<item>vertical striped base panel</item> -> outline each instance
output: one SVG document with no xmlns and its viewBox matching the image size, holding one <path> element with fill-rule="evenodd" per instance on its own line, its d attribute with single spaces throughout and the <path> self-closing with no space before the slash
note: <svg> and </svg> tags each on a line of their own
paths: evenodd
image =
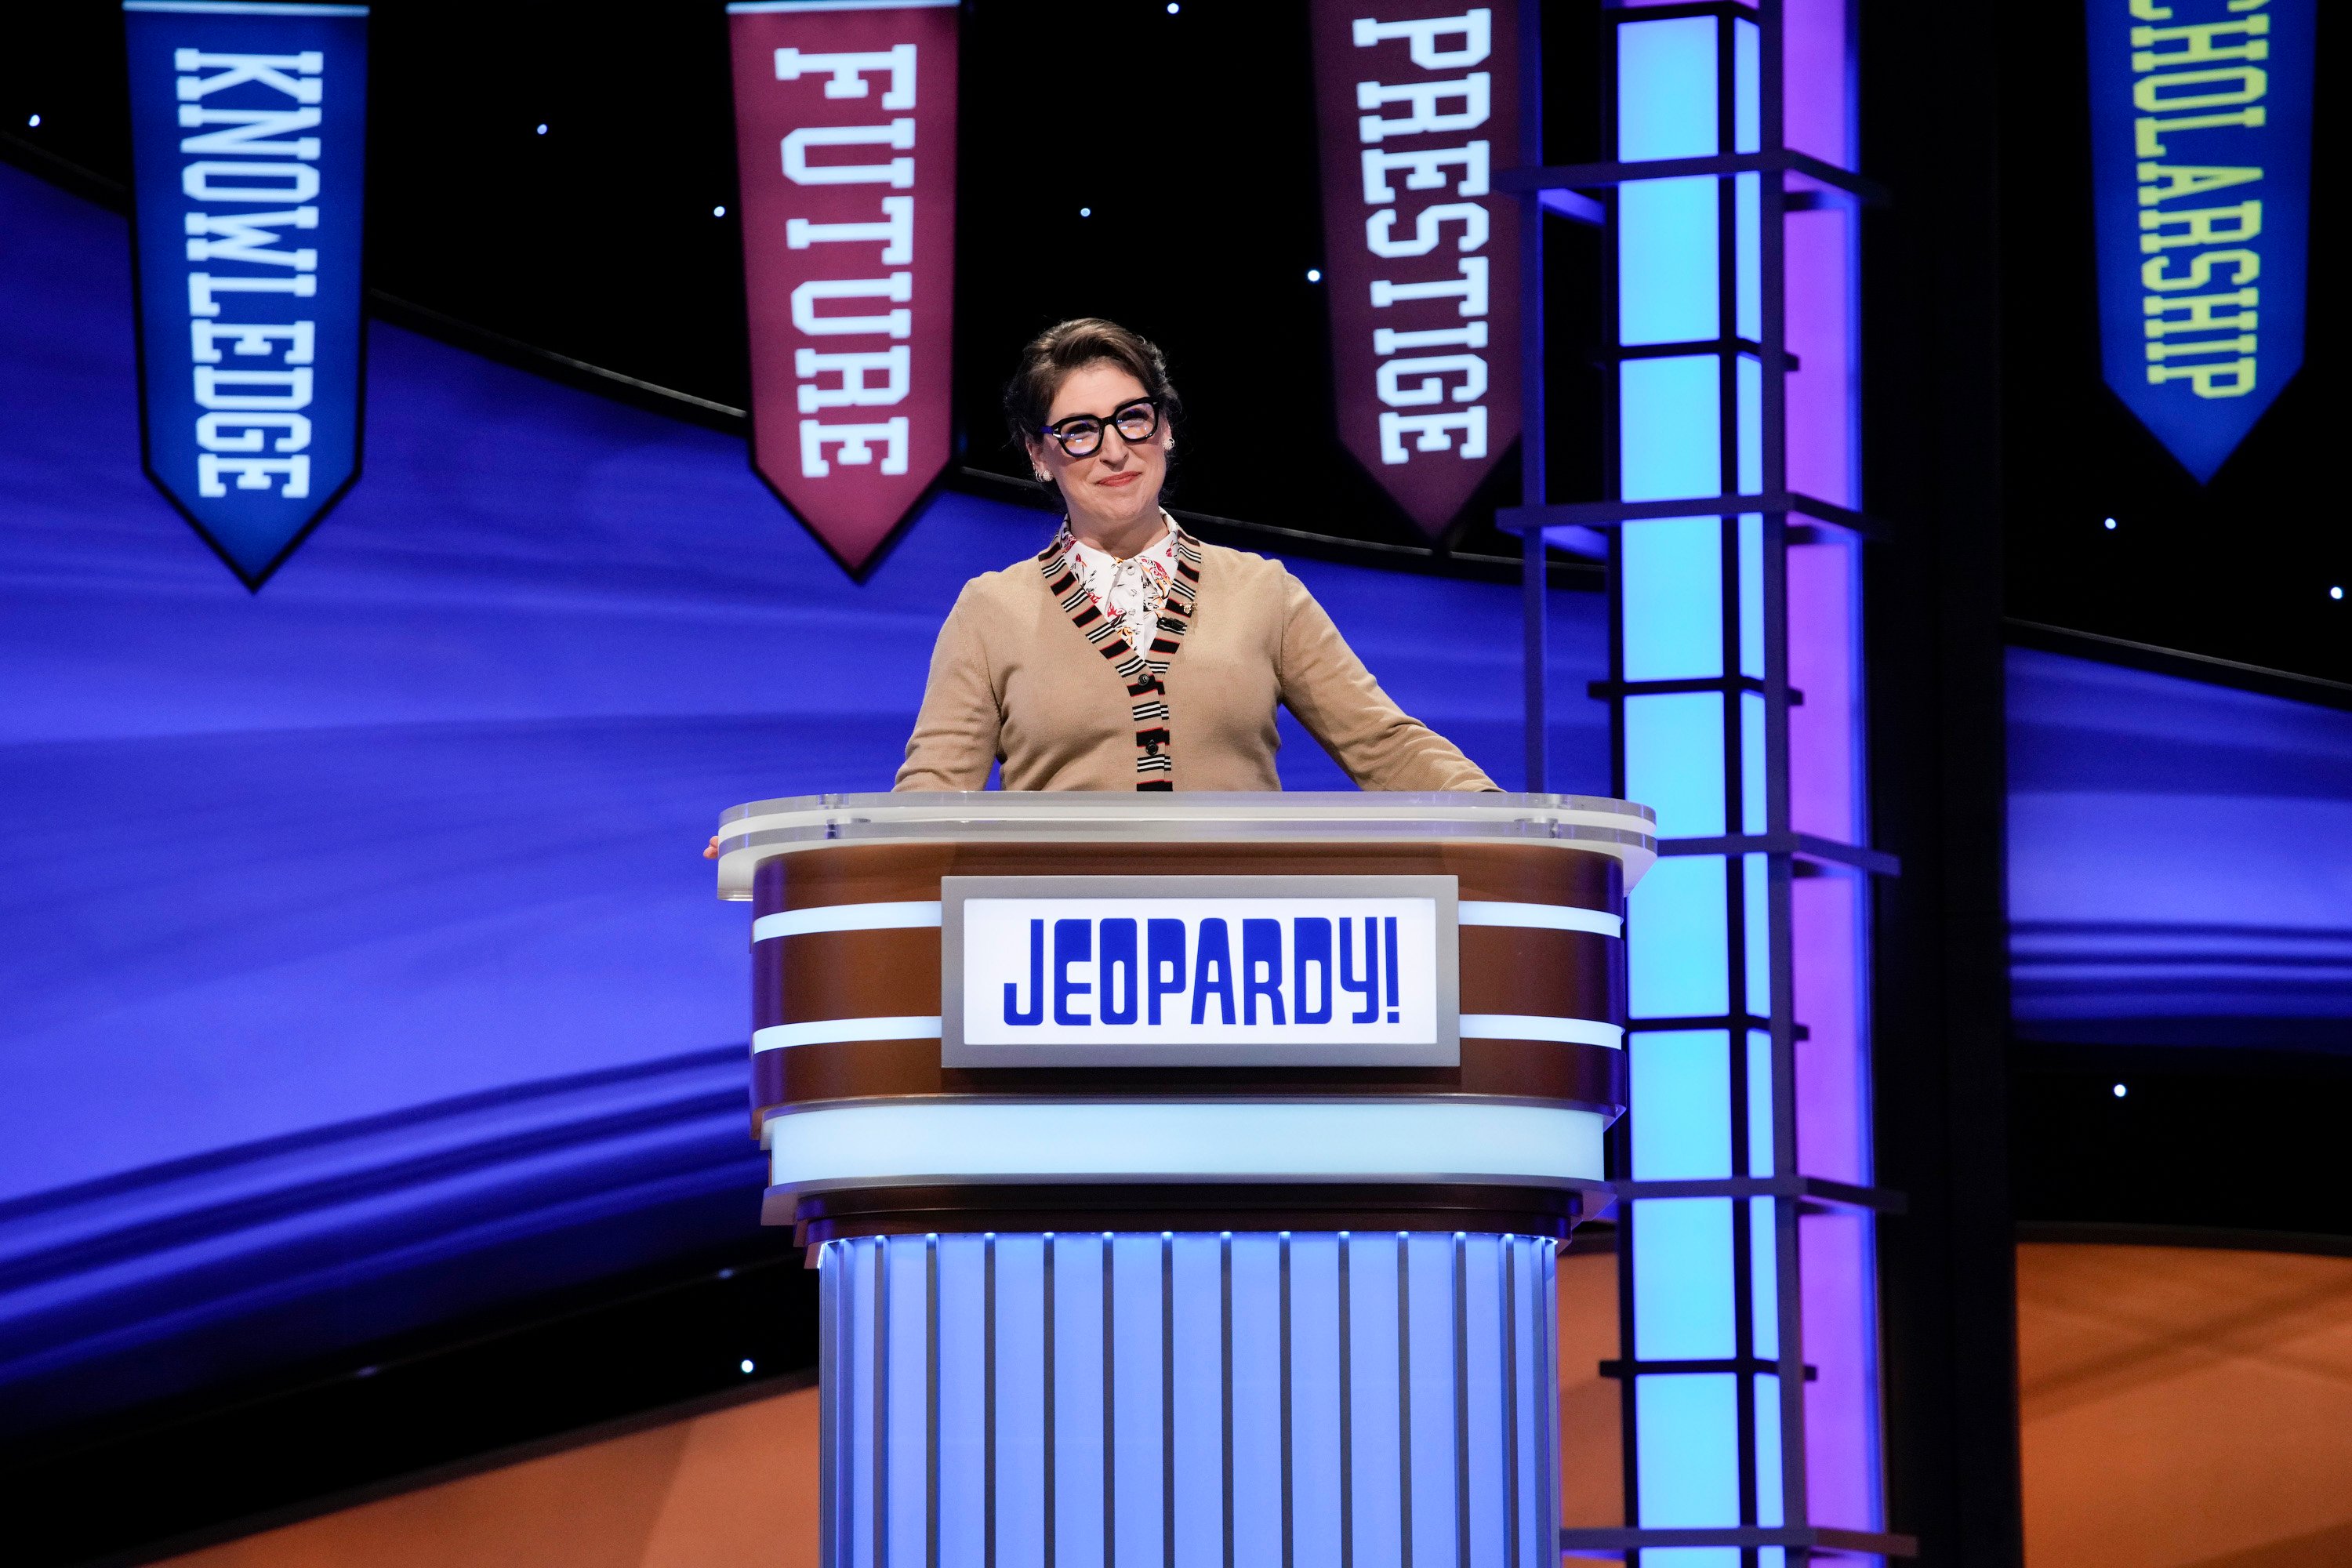
<svg viewBox="0 0 2352 1568">
<path fill-rule="evenodd" d="M 1555 1243 L 1548 1238 L 1463 1233 L 1166 1233 L 879 1237 L 827 1243 L 822 1250 L 823 1560 L 828 1568 L 1553 1568 L 1558 1559 Z"/>
</svg>

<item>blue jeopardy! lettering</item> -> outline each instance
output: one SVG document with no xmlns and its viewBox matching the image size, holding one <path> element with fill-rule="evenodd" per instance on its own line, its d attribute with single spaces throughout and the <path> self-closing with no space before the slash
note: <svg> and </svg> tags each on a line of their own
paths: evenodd
<svg viewBox="0 0 2352 1568">
<path fill-rule="evenodd" d="M 1346 1014 L 1350 1023 L 1396 1022 L 1401 1016 L 1398 919 L 1297 917 L 1287 923 L 1273 919 L 1241 919 L 1239 963 L 1234 962 L 1230 921 L 1223 918 L 1184 919 L 1055 919 L 1049 944 L 1045 919 L 1030 920 L 1028 975 L 1003 984 L 1003 1020 L 1012 1026 L 1059 1025 L 1210 1024 L 1286 1026 L 1329 1024 L 1340 993 L 1359 1000 Z"/>
</svg>

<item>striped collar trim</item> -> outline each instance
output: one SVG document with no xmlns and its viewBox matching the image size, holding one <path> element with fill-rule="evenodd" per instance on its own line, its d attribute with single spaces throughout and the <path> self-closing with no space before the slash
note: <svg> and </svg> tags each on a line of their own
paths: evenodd
<svg viewBox="0 0 2352 1568">
<path fill-rule="evenodd" d="M 1169 706 L 1164 679 L 1196 614 L 1202 556 L 1198 542 L 1167 517 L 1175 545 L 1176 569 L 1146 649 L 1136 649 L 1118 622 L 1096 606 L 1073 558 L 1075 542 L 1066 522 L 1037 559 L 1050 593 L 1090 646 L 1109 663 L 1127 687 L 1135 734 L 1137 791 L 1143 792 L 1173 790 L 1173 760 Z"/>
</svg>

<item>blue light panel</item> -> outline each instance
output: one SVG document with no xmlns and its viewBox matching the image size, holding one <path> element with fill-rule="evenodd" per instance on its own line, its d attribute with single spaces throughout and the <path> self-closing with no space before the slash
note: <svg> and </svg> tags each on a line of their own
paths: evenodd
<svg viewBox="0 0 2352 1568">
<path fill-rule="evenodd" d="M 1661 1030 L 1634 1033 L 1628 1040 L 1632 1095 L 1649 1103 L 1691 1107 L 1690 1115 L 1650 1117 L 1633 1123 L 1631 1142 L 1633 1176 L 1643 1181 L 1720 1177 L 1733 1175 L 1729 1058 L 1723 1030 Z"/>
<path fill-rule="evenodd" d="M 987 1243 L 978 1236 L 947 1236 L 937 1240 L 938 1295 L 937 1418 L 940 1431 L 939 1507 L 940 1568 L 982 1568 L 987 1563 L 985 1467 L 989 1417 L 984 1384 L 987 1361 L 985 1300 Z"/>
<path fill-rule="evenodd" d="M 1717 152 L 1717 24 L 1712 17 L 1687 17 L 1650 22 L 1625 23 L 1618 26 L 1618 158 L 1627 162 L 1709 155 Z"/>
<path fill-rule="evenodd" d="M 1413 1460 L 1409 1471 L 1412 1526 L 1407 1562 L 1440 1563 L 1454 1555 L 1459 1537 L 1459 1494 L 1454 1480 L 1456 1467 L 1454 1321 L 1452 1309 L 1455 1237 L 1426 1234 L 1412 1236 L 1407 1243 L 1411 1299 L 1415 1304 L 1406 1333 L 1410 1363 L 1410 1437 Z M 1447 1303 L 1444 1312 L 1427 1310 L 1424 1303 Z"/>
<path fill-rule="evenodd" d="M 1371 1353 L 1370 1347 L 1393 1345 L 1400 1331 L 1398 1285 L 1401 1249 L 1395 1235 L 1355 1236 L 1346 1250 L 1350 1355 L 1348 1380 L 1353 1418 L 1349 1456 L 1350 1546 L 1357 1561 L 1380 1563 L 1402 1561 L 1403 1481 L 1399 1361 L 1395 1353 Z"/>
<path fill-rule="evenodd" d="M 843 1248 L 841 1297 L 854 1325 L 845 1348 L 851 1366 L 871 1370 L 883 1364 L 883 1317 L 877 1309 L 882 1297 L 882 1262 L 878 1245 Z M 850 1517 L 836 1527 L 846 1527 L 860 1562 L 874 1563 L 877 1540 L 876 1494 L 878 1468 L 870 1465 L 853 1465 L 849 1470 L 849 1484 L 845 1489 Z M 847 1451 L 853 1455 L 875 1454 L 879 1436 L 887 1428 L 866 1378 L 835 1380 L 841 1392 Z"/>
<path fill-rule="evenodd" d="M 1104 1237 L 1064 1235 L 1049 1238 L 1053 1270 L 1050 1289 L 1055 1332 L 1051 1355 L 1054 1371 L 1052 1464 L 1054 1486 L 1052 1521 L 1057 1547 L 1056 1568 L 1104 1568 L 1105 1446 Z M 920 1444 L 891 1445 L 913 1450 L 920 1458 Z M 920 1425 L 899 1429 L 920 1432 Z"/>
<path fill-rule="evenodd" d="M 1754 495 L 1762 489 L 1763 420 L 1760 363 L 1744 353 L 1735 360 L 1736 414 L 1738 440 L 1738 480 L 1739 494 Z"/>
<path fill-rule="evenodd" d="M 1618 198 L 1620 342 L 1633 346 L 1713 339 L 1719 333 L 1720 317 L 1715 281 L 1718 274 L 1717 181 L 1708 176 L 1644 182 L 1622 187 Z"/>
<path fill-rule="evenodd" d="M 929 1418 L 929 1375 L 937 1366 L 928 1354 L 930 1321 L 928 1259 L 924 1244 L 887 1247 L 881 1252 L 888 1363 L 898 1374 L 885 1380 L 884 1417 L 891 1430 L 925 1427 Z M 928 1468 L 923 1453 L 892 1443 L 884 1472 L 889 1549 L 887 1568 L 924 1568 L 928 1507 Z M 919 1369 L 925 1375 L 907 1375 Z"/>
<path fill-rule="evenodd" d="M 1000 1568 L 1042 1568 L 1042 1553 L 1035 1548 L 1044 1536 L 1045 1468 L 1045 1250 L 1049 1241 L 1036 1236 L 1000 1236 L 993 1240 L 997 1297 L 995 1390 L 997 1490 L 995 1559 Z"/>
<path fill-rule="evenodd" d="M 1620 466 L 1622 498 L 1630 501 L 1712 496 L 1720 492 L 1724 467 L 1719 436 L 1720 388 L 1717 357 L 1706 355 L 1628 360 L 1620 364 Z"/>
<path fill-rule="evenodd" d="M 1677 1376 L 1648 1376 L 1637 1380 L 1635 1399 L 1637 1431 L 1635 1458 L 1642 1479 L 1642 1523 L 1664 1527 L 1718 1525 L 1738 1521 L 1739 1472 L 1737 1379 L 1727 1373 Z M 1664 1563 L 1675 1568 L 1738 1568 L 1741 1554 L 1736 1547 L 1644 1551 L 1644 1565 Z"/>
<path fill-rule="evenodd" d="M 1760 33 L 1755 22 L 1736 18 L 1733 25 L 1734 152 L 1756 153 L 1761 146 L 1760 59 Z M 1742 176 L 1743 183 L 1757 177 Z"/>
<path fill-rule="evenodd" d="M 1759 341 L 1762 330 L 1760 175 L 1742 174 L 1734 180 L 1735 263 L 1738 270 L 1735 284 L 1735 335 L 1751 342 Z"/>
<path fill-rule="evenodd" d="M 1763 833 L 1767 827 L 1766 748 L 1766 708 L 1760 693 L 1747 692 L 1740 694 L 1740 831 L 1751 834 Z M 1750 891 L 1761 891 L 1761 884 L 1754 879 L 1759 861 L 1749 858 Z"/>
<path fill-rule="evenodd" d="M 1772 1359 L 1779 1354 L 1778 1291 L 1778 1263 L 1773 1228 L 1773 1205 L 1766 1202 L 1743 1202 L 1748 1228 L 1753 1354 L 1761 1359 Z M 1773 1135 L 1770 1037 L 1763 1030 L 1748 1031 L 1745 1059 L 1748 1130 L 1748 1163 L 1746 1175 L 1770 1176 L 1775 1171 Z M 1769 1005 L 1751 994 L 1751 1005 L 1760 1012 Z M 1779 1516 L 1778 1491 L 1772 1496 L 1773 1515 Z"/>
<path fill-rule="evenodd" d="M 1163 1560 L 1163 1387 L 1162 1238 L 1150 1235 L 1122 1235 L 1105 1244 L 1111 1249 L 1114 1324 L 1119 1348 L 1109 1372 L 1115 1433 L 1111 1483 L 1116 1507 L 1111 1549 L 1118 1563 L 1156 1563 Z"/>
<path fill-rule="evenodd" d="M 1725 773 L 1724 697 L 1717 692 L 1676 692 L 1628 698 L 1622 710 L 1628 796 L 1654 807 L 1660 836 L 1682 837 L 1720 836 L 1727 828 Z"/>
<path fill-rule="evenodd" d="M 1628 900 L 1628 967 L 1631 1012 L 1635 1018 L 1724 1016 L 1729 1005 L 1727 909 L 1722 858 L 1692 856 L 1663 858 L 1653 867 Z M 1643 931 L 1658 933 L 1656 941 L 1643 937 Z"/>
<path fill-rule="evenodd" d="M 1773 1004 L 1769 949 L 1769 860 L 1765 855 L 1752 854 L 1741 858 L 1743 898 L 1743 960 L 1747 1010 L 1751 1016 L 1768 1016 Z"/>
<path fill-rule="evenodd" d="M 1781 1489 L 1782 1482 L 1781 1448 L 1778 1405 L 1780 1382 L 1776 1374 L 1759 1374 L 1754 1378 L 1756 1466 L 1759 1524 L 1775 1525 L 1782 1522 Z"/>
<path fill-rule="evenodd" d="M 1639 1357 L 1645 1361 L 1730 1357 L 1737 1350 L 1732 1253 L 1733 1200 L 1722 1198 L 1646 1199 L 1635 1205 L 1633 1218 L 1636 1273 L 1633 1326 Z"/>
<path fill-rule="evenodd" d="M 1237 1335 L 1234 1342 L 1234 1464 L 1233 1534 L 1238 1568 L 1281 1568 L 1285 1559 L 1282 1498 L 1283 1475 L 1282 1346 L 1276 1334 Z M 1238 1323 L 1280 1323 L 1280 1258 L 1284 1242 L 1269 1235 L 1235 1235 L 1232 1245 L 1234 1321 Z"/>
<path fill-rule="evenodd" d="M 1715 519 L 1678 519 L 1629 523 L 1621 528 L 1618 588 L 1624 608 L 1625 633 L 1621 645 L 1624 679 L 1636 681 L 1714 677 L 1723 673 L 1720 524 Z"/>
<path fill-rule="evenodd" d="M 1334 1334 L 1303 1339 L 1294 1335 L 1291 1347 L 1293 1568 L 1339 1568 L 1342 1502 L 1339 1338 Z M 1289 1243 L 1290 1309 L 1293 1321 L 1337 1322 L 1339 1312 L 1339 1244 L 1336 1237 L 1295 1235 Z"/>
<path fill-rule="evenodd" d="M 1502 1363 L 1502 1241 L 1492 1237 L 1472 1237 L 1466 1242 L 1465 1264 L 1465 1294 L 1469 1365 L 1495 1365 Z M 1474 1495 L 1486 1496 L 1502 1487 L 1507 1452 L 1503 1439 L 1507 1391 L 1500 1379 L 1472 1378 L 1467 1387 L 1468 1473 Z M 1474 1564 L 1506 1563 L 1507 1522 L 1498 1511 L 1473 1510 L 1470 1546 Z"/>
<path fill-rule="evenodd" d="M 1175 1568 L 1204 1568 L 1223 1563 L 1223 1412 L 1222 1291 L 1224 1250 L 1232 1242 L 1210 1235 L 1178 1235 L 1171 1243 L 1172 1293 L 1183 1309 L 1173 1313 L 1174 1342 L 1172 1423 Z"/>
<path fill-rule="evenodd" d="M 1763 528 L 1760 514 L 1743 514 L 1737 520 L 1737 537 L 1739 673 L 1760 680 L 1765 673 L 1765 646 L 1763 615 Z"/>
</svg>

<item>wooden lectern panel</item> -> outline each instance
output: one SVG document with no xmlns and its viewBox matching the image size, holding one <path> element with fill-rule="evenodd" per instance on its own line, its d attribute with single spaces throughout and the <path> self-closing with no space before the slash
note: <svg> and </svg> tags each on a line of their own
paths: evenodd
<svg viewBox="0 0 2352 1568">
<path fill-rule="evenodd" d="M 763 862 L 754 877 L 754 914 L 935 900 L 947 875 L 1447 875 L 1458 878 L 1460 899 L 1583 909 L 1613 916 L 1622 909 L 1621 863 L 1606 855 L 1551 846 L 1428 843 L 1186 846 L 1110 844 L 847 845 L 803 851 Z M 1584 1043 L 1465 1038 L 1459 1068 L 1136 1068 L 953 1069 L 942 1067 L 937 1037 L 793 1046 L 759 1052 L 753 1061 L 755 1129 L 772 1111 L 822 1101 L 921 1095 L 1382 1093 L 1416 1096 L 1452 1093 L 1543 1100 L 1615 1113 L 1625 1104 L 1623 1051 Z M 941 939 L 934 927 L 810 932 L 754 942 L 754 1028 L 824 1020 L 928 1015 L 939 1006 Z M 1460 1010 L 1465 1014 L 1614 1019 L 1625 1012 L 1621 942 L 1591 931 L 1470 926 L 1460 931 Z"/>
</svg>

